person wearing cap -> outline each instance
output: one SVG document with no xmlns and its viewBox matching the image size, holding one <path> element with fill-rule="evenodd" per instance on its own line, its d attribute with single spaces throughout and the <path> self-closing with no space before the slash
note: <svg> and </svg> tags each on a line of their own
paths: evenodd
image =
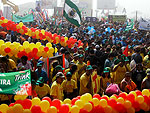
<svg viewBox="0 0 150 113">
<path fill-rule="evenodd" d="M 122 91 L 126 92 L 127 93 L 128 93 L 137 89 L 137 85 L 132 81 L 131 77 L 131 75 L 132 77 L 131 72 L 126 72 L 125 75 L 124 79 L 122 80 L 120 86 Z"/>
<path fill-rule="evenodd" d="M 64 68 L 60 65 L 57 65 L 54 70 L 52 76 L 52 81 L 53 83 L 56 79 L 56 74 L 59 72 L 63 72 Z"/>
<path fill-rule="evenodd" d="M 100 87 L 102 92 L 100 93 L 105 92 L 106 89 L 109 85 L 110 84 L 112 83 L 112 79 L 110 75 L 110 68 L 109 67 L 105 67 L 101 78 L 100 81 Z"/>
<path fill-rule="evenodd" d="M 93 69 L 91 65 L 90 65 L 86 67 L 86 71 L 80 78 L 80 89 L 79 94 L 82 95 L 86 93 L 91 93 L 92 95 L 92 86 L 91 75 L 93 71 Z"/>
<path fill-rule="evenodd" d="M 74 53 L 73 56 L 73 58 L 72 63 L 73 61 L 76 65 L 78 62 L 79 54 L 78 53 Z"/>
<path fill-rule="evenodd" d="M 24 69 L 27 70 L 29 69 L 32 70 L 31 63 L 30 65 L 28 61 L 27 63 L 28 57 L 26 56 L 22 56 L 21 59 L 21 61 L 18 65 L 18 69 L 22 67 L 23 65 L 24 67 Z"/>
<path fill-rule="evenodd" d="M 64 74 L 62 72 L 58 72 L 56 75 L 56 81 L 53 82 L 51 88 L 50 97 L 51 95 L 52 99 L 56 99 L 63 100 L 64 94 L 63 93 L 63 89 L 61 85 L 63 81 L 65 78 Z"/>
<path fill-rule="evenodd" d="M 42 69 L 43 65 L 43 63 L 37 63 L 37 67 L 36 71 L 35 71 L 38 78 L 43 77 L 44 81 L 44 83 L 47 83 L 48 81 L 48 77 L 46 71 L 45 71 Z"/>
<path fill-rule="evenodd" d="M 67 72 L 66 77 L 67 79 L 62 82 L 63 91 L 64 95 L 64 99 L 65 98 L 73 99 L 76 95 L 77 97 L 77 86 L 76 81 L 72 79 L 72 73 L 71 72 Z"/>
<path fill-rule="evenodd" d="M 46 96 L 49 96 L 50 98 L 50 89 L 49 85 L 44 83 L 44 79 L 45 78 L 41 77 L 37 80 L 35 90 L 39 98 L 41 99 Z"/>
<path fill-rule="evenodd" d="M 150 89 L 150 69 L 149 67 L 146 71 L 147 76 L 143 79 L 141 86 L 141 89 Z"/>
</svg>

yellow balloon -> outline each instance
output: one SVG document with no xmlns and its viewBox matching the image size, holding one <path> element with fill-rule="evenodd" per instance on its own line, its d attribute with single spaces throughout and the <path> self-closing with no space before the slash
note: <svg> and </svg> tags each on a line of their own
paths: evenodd
<svg viewBox="0 0 150 113">
<path fill-rule="evenodd" d="M 0 45 L 4 44 L 4 41 L 2 40 L 0 40 Z"/>
<path fill-rule="evenodd" d="M 123 104 L 124 104 L 124 99 L 121 97 L 120 96 L 117 100 L 117 102 L 119 102 Z"/>
<path fill-rule="evenodd" d="M 23 41 L 23 45 L 25 48 L 29 47 L 29 43 L 30 42 L 26 41 L 24 43 Z"/>
<path fill-rule="evenodd" d="M 2 19 L 1 21 L 0 19 L 0 26 L 3 22 Z"/>
<path fill-rule="evenodd" d="M 33 43 L 30 43 L 29 47 L 31 50 L 37 46 Z"/>
<path fill-rule="evenodd" d="M 37 56 L 40 57 L 42 56 L 42 51 L 38 51 Z"/>
<path fill-rule="evenodd" d="M 1 45 L 1 50 L 4 50 L 6 47 L 6 45 L 4 44 Z"/>
<path fill-rule="evenodd" d="M 11 52 L 14 56 L 15 55 L 20 51 L 17 49 L 12 49 Z"/>
<path fill-rule="evenodd" d="M 136 101 L 140 104 L 142 104 L 144 101 L 144 97 L 140 95 L 138 97 L 137 95 Z"/>
<path fill-rule="evenodd" d="M 117 99 L 117 97 L 113 95 L 109 98 L 112 99 L 118 100 Z"/>
<path fill-rule="evenodd" d="M 13 107 L 13 109 L 14 113 L 23 113 L 23 109 L 22 105 L 18 104 L 15 104 Z"/>
<path fill-rule="evenodd" d="M 14 113 L 13 108 L 14 107 L 9 107 L 6 113 Z"/>
<path fill-rule="evenodd" d="M 107 113 L 111 113 L 112 111 L 112 107 L 111 106 L 107 106 L 104 108 L 104 112 Z"/>
<path fill-rule="evenodd" d="M 46 113 L 57 113 L 57 108 L 53 106 L 52 105 L 49 109 L 48 108 Z"/>
<path fill-rule="evenodd" d="M 80 109 L 83 108 L 84 104 L 85 103 L 81 100 L 77 100 L 75 103 L 75 105 L 77 105 Z"/>
<path fill-rule="evenodd" d="M 71 100 L 67 98 L 68 99 L 66 99 L 62 102 L 65 104 L 70 104 L 71 106 Z"/>
<path fill-rule="evenodd" d="M 68 37 L 64 37 L 65 41 L 65 43 L 68 39 Z"/>
<path fill-rule="evenodd" d="M 81 100 L 85 103 L 87 103 L 88 102 L 87 97 L 87 95 L 85 94 L 81 96 L 80 100 Z"/>
<path fill-rule="evenodd" d="M 49 50 L 50 53 L 54 53 L 54 48 L 52 47 L 50 47 Z"/>
<path fill-rule="evenodd" d="M 131 108 L 132 106 L 131 102 L 127 100 L 124 102 L 124 107 L 127 109 Z"/>
<path fill-rule="evenodd" d="M 15 27 L 18 29 L 21 27 L 18 25 Z"/>
<path fill-rule="evenodd" d="M 29 28 L 28 30 L 28 34 L 32 35 L 31 34 L 32 32 Z"/>
<path fill-rule="evenodd" d="M 58 50 L 55 46 L 55 52 L 56 54 Z"/>
<path fill-rule="evenodd" d="M 39 106 L 40 106 L 42 111 L 45 112 L 47 111 L 50 106 L 49 102 L 46 100 L 44 100 L 40 102 Z"/>
<path fill-rule="evenodd" d="M 36 30 L 35 33 L 37 35 L 39 35 L 39 30 Z"/>
<path fill-rule="evenodd" d="M 43 29 L 42 28 L 41 32 L 44 36 L 45 34 L 45 30 Z"/>
<path fill-rule="evenodd" d="M 39 48 L 40 51 L 44 51 L 44 46 L 41 45 Z"/>
<path fill-rule="evenodd" d="M 84 94 L 87 96 L 88 101 L 91 101 L 92 99 L 92 95 L 89 93 Z"/>
<path fill-rule="evenodd" d="M 39 105 L 41 101 L 38 97 L 36 97 L 32 99 L 32 106 L 37 105 Z"/>
<path fill-rule="evenodd" d="M 98 106 L 100 102 L 99 99 L 95 98 L 93 98 L 92 101 L 94 105 L 94 106 Z"/>
<path fill-rule="evenodd" d="M 11 50 L 15 49 L 15 45 L 12 43 L 13 44 L 9 44 L 11 45 L 9 46 Z"/>
<path fill-rule="evenodd" d="M 84 109 L 88 111 L 89 113 L 92 109 L 93 108 L 91 103 L 86 103 L 83 108 Z"/>
<path fill-rule="evenodd" d="M 135 109 L 132 107 L 128 109 L 127 108 L 127 113 L 135 113 Z"/>
<path fill-rule="evenodd" d="M 9 21 L 6 19 L 4 19 L 3 22 L 6 23 Z"/>
<path fill-rule="evenodd" d="M 23 51 L 24 49 L 24 48 L 21 44 L 19 47 L 19 51 Z"/>
<path fill-rule="evenodd" d="M 40 47 L 41 45 L 40 41 L 39 43 L 38 41 L 36 44 L 37 47 Z"/>
<path fill-rule="evenodd" d="M 40 39 L 40 36 L 38 35 L 36 35 L 36 39 Z"/>
<path fill-rule="evenodd" d="M 60 37 L 57 37 L 55 39 L 57 43 L 60 39 L 58 38 Z"/>
<path fill-rule="evenodd" d="M 6 42 L 5 44 L 8 48 L 10 46 L 11 42 Z"/>
<path fill-rule="evenodd" d="M 73 105 L 70 111 L 72 113 L 79 113 L 80 109 L 78 106 L 74 105 L 74 107 Z"/>
<path fill-rule="evenodd" d="M 25 109 L 24 108 L 23 113 L 31 113 L 30 109 Z"/>
<path fill-rule="evenodd" d="M 31 49 L 30 48 L 26 48 L 25 51 L 27 53 L 31 52 Z"/>
<path fill-rule="evenodd" d="M 52 44 L 51 43 L 47 43 L 46 46 L 46 47 L 50 47 L 48 48 L 52 47 Z"/>
<path fill-rule="evenodd" d="M 18 31 L 22 34 L 25 32 L 23 31 L 25 30 L 21 29 Z"/>
<path fill-rule="evenodd" d="M 21 44 L 16 42 L 15 42 L 12 43 L 14 44 L 17 49 Z"/>
<path fill-rule="evenodd" d="M 107 101 L 105 99 L 101 99 L 100 102 L 100 104 L 99 105 L 103 107 L 106 107 L 107 105 Z"/>
<path fill-rule="evenodd" d="M 6 113 L 8 109 L 9 108 L 7 104 L 1 104 L 0 106 L 0 110 L 2 113 Z"/>
<path fill-rule="evenodd" d="M 21 21 L 19 24 L 20 28 L 21 27 L 24 25 Z"/>
<path fill-rule="evenodd" d="M 137 95 L 135 91 L 132 91 L 128 94 L 133 94 L 136 98 L 137 96 Z"/>
<path fill-rule="evenodd" d="M 149 97 L 150 95 L 150 93 L 148 89 L 144 89 L 143 91 L 142 89 L 142 95 L 145 95 Z"/>
</svg>

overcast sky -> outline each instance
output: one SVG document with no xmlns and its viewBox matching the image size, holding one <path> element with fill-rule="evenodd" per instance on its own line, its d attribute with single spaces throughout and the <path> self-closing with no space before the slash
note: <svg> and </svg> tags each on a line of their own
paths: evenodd
<svg viewBox="0 0 150 113">
<path fill-rule="evenodd" d="M 150 17 L 150 12 L 149 14 L 150 10 L 150 5 L 149 7 L 150 3 L 150 0 L 116 0 L 116 4 L 118 8 L 118 9 L 122 10 L 122 8 L 126 8 L 127 13 L 130 17 L 130 15 L 134 16 L 135 14 L 136 9 L 138 12 L 139 17 L 141 16 L 149 18 L 147 17 Z M 15 3 L 16 4 L 20 4 L 33 1 L 34 2 L 37 0 L 9 0 Z M 95 10 L 97 6 L 96 5 L 96 1 L 98 0 L 91 0 L 95 3 L 93 3 L 94 9 Z M 58 0 L 60 1 L 62 0 Z"/>
</svg>

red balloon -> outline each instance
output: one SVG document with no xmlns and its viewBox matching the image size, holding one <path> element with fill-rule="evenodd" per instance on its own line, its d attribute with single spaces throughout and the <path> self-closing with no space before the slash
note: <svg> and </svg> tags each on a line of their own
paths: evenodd
<svg viewBox="0 0 150 113">
<path fill-rule="evenodd" d="M 12 50 L 8 47 L 7 47 L 3 50 L 7 53 L 8 53 Z"/>
<path fill-rule="evenodd" d="M 128 94 L 126 98 L 127 100 L 131 101 L 131 103 L 135 100 L 135 96 L 132 94 Z"/>
<path fill-rule="evenodd" d="M 75 103 L 78 99 L 79 98 L 73 98 L 71 102 L 72 105 L 76 104 Z"/>
<path fill-rule="evenodd" d="M 103 108 L 101 106 L 97 106 L 93 108 L 92 113 L 105 113 Z"/>
<path fill-rule="evenodd" d="M 104 100 L 108 101 L 108 98 L 105 96 L 101 97 L 101 99 L 106 99 Z"/>
<path fill-rule="evenodd" d="M 124 93 L 120 93 L 119 96 L 120 97 L 124 98 L 125 100 L 126 98 L 126 94 Z"/>
<path fill-rule="evenodd" d="M 83 42 L 80 40 L 78 40 L 78 43 L 81 44 Z"/>
<path fill-rule="evenodd" d="M 30 99 L 27 99 L 23 100 L 23 108 L 26 109 L 30 109 L 32 105 L 32 103 Z"/>
<path fill-rule="evenodd" d="M 126 113 L 126 109 L 125 109 L 124 105 L 118 102 L 115 108 L 119 113 Z"/>
<path fill-rule="evenodd" d="M 136 90 L 136 92 L 137 96 L 142 95 L 142 92 L 138 90 Z"/>
<path fill-rule="evenodd" d="M 69 106 L 64 104 L 60 106 L 60 111 L 59 109 L 60 113 L 69 113 Z"/>
<path fill-rule="evenodd" d="M 80 99 L 81 97 L 82 96 L 77 96 L 77 99 Z"/>
<path fill-rule="evenodd" d="M 64 37 L 61 37 L 61 41 L 64 42 L 65 41 Z"/>
<path fill-rule="evenodd" d="M 134 107 L 136 112 L 140 110 L 140 105 L 137 101 L 133 101 L 132 103 L 132 107 Z"/>
<path fill-rule="evenodd" d="M 45 52 L 48 52 L 49 50 L 48 46 L 47 48 L 46 46 L 44 49 Z"/>
<path fill-rule="evenodd" d="M 102 97 L 98 94 L 94 94 L 93 97 L 94 98 L 96 98 L 100 100 L 101 98 Z"/>
<path fill-rule="evenodd" d="M 84 109 L 80 109 L 80 112 L 78 113 L 88 113 L 88 111 Z"/>
<path fill-rule="evenodd" d="M 108 105 L 109 105 L 114 108 L 115 108 L 115 107 L 117 103 L 115 99 L 109 99 L 108 101 Z"/>
<path fill-rule="evenodd" d="M 52 105 L 50 106 L 54 106 L 58 109 L 60 109 L 61 103 L 59 99 L 55 99 L 52 101 Z"/>
<path fill-rule="evenodd" d="M 145 101 L 149 106 L 150 104 L 150 99 L 145 95 L 143 95 L 144 99 L 144 103 Z"/>
<path fill-rule="evenodd" d="M 12 103 L 8 106 L 11 107 L 15 105 L 15 103 Z"/>
<path fill-rule="evenodd" d="M 50 98 L 49 97 L 45 97 L 41 100 L 47 100 L 50 104 L 51 106 L 51 102 L 52 102 Z"/>
<path fill-rule="evenodd" d="M 88 102 L 92 104 L 92 108 L 94 108 L 94 103 L 91 101 Z"/>
<path fill-rule="evenodd" d="M 38 50 L 37 48 L 33 48 L 32 52 L 35 54 L 37 54 Z"/>
<path fill-rule="evenodd" d="M 16 100 L 15 104 L 21 104 L 22 105 L 23 104 L 23 100 Z"/>
<path fill-rule="evenodd" d="M 31 110 L 32 113 L 41 113 L 41 109 L 40 106 L 36 105 L 34 105 Z"/>
<path fill-rule="evenodd" d="M 6 18 L 2 16 L 1 19 L 2 20 L 4 20 Z"/>
</svg>

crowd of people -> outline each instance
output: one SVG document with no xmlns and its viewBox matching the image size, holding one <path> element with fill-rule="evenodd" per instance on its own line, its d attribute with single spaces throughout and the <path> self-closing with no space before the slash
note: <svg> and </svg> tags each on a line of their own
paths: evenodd
<svg viewBox="0 0 150 113">
<path fill-rule="evenodd" d="M 85 22 L 78 28 L 68 23 L 62 25 L 62 28 L 54 27 L 50 24 L 48 29 L 46 23 L 42 28 L 53 33 L 56 33 L 62 36 L 72 37 L 83 42 L 83 46 L 76 46 L 79 44 L 75 44 L 73 48 L 63 47 L 59 44 L 53 44 L 54 47 L 57 47 L 58 51 L 54 56 L 65 54 L 65 68 L 63 68 L 61 63 L 57 59 L 52 62 L 50 68 L 50 77 L 48 78 L 46 70 L 44 66 L 46 62 L 43 57 L 38 60 L 34 59 L 28 61 L 28 57 L 24 56 L 20 59 L 13 57 L 5 56 L 1 56 L 0 63 L 0 72 L 3 73 L 19 71 L 30 69 L 32 73 L 31 72 L 32 84 L 32 96 L 27 98 L 39 97 L 41 99 L 46 96 L 48 96 L 52 99 L 58 99 L 62 100 L 66 98 L 70 98 L 71 99 L 77 96 L 82 94 L 89 93 L 93 94 L 93 92 L 91 76 L 93 72 L 96 72 L 98 76 L 98 93 L 101 95 L 107 94 L 109 96 L 113 94 L 118 94 L 122 91 L 129 93 L 130 91 L 146 89 L 150 89 L 150 53 L 149 49 L 150 45 L 150 36 L 149 32 L 145 31 L 141 31 L 137 28 L 126 31 L 126 24 L 124 23 L 97 21 L 99 22 L 93 23 L 89 23 Z M 6 29 L 7 28 L 0 27 L 0 38 L 6 41 L 23 43 L 25 41 L 34 42 L 32 43 L 40 42 L 44 45 L 46 45 L 47 41 L 35 39 Z M 9 95 L 0 94 L 0 103 L 9 103 L 9 101 L 14 99 L 13 96 Z M 122 54 L 127 47 L 127 55 Z M 90 31 L 89 27 L 93 27 L 94 32 Z M 112 91 L 113 88 L 116 87 L 116 90 Z M 34 25 L 31 26 L 34 27 Z"/>
</svg>

